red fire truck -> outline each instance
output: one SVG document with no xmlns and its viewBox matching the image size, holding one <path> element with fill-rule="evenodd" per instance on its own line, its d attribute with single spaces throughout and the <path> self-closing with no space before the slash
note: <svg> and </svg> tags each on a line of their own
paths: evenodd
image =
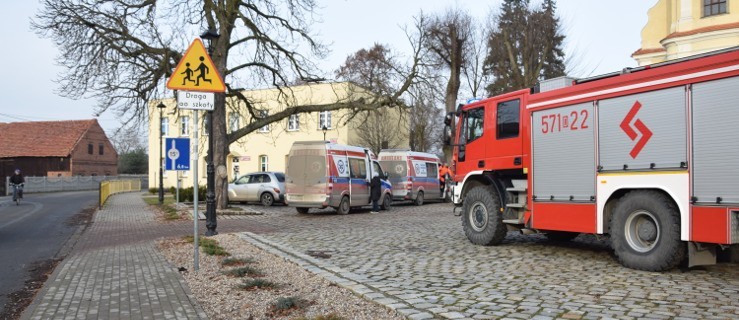
<svg viewBox="0 0 739 320">
<path fill-rule="evenodd" d="M 470 241 L 479 245 L 498 245 L 510 230 L 544 234 L 552 240 L 567 241 L 582 233 L 609 234 L 617 258 L 625 266 L 641 270 L 660 271 L 674 268 L 686 260 L 690 266 L 716 263 L 717 251 L 739 243 L 739 47 L 716 52 L 576 81 L 559 81 L 569 84 L 564 87 L 520 90 L 465 105 L 446 117 L 447 142 L 454 146 L 453 159 L 454 180 L 453 201 L 460 208 L 464 232 Z"/>
</svg>

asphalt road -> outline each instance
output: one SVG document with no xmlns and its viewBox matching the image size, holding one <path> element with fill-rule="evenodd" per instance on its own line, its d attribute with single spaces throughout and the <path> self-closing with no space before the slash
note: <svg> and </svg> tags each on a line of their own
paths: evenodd
<svg viewBox="0 0 739 320">
<path fill-rule="evenodd" d="M 74 217 L 84 209 L 97 205 L 97 191 L 84 191 L 82 192 L 72 192 L 37 194 L 26 194 L 20 205 L 16 205 L 9 196 L 0 197 L 0 304 L 3 308 L 7 305 L 9 294 L 23 288 L 26 280 L 30 278 L 30 270 L 35 264 L 52 259 L 59 258 L 60 250 L 80 226 L 74 221 Z"/>
</svg>

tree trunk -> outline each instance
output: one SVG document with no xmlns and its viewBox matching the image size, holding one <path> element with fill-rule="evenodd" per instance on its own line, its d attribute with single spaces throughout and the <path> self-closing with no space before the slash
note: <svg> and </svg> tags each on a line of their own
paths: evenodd
<svg viewBox="0 0 739 320">
<path fill-rule="evenodd" d="M 450 33 L 450 38 L 452 41 L 450 48 L 450 75 L 445 94 L 445 106 L 447 112 L 454 112 L 456 109 L 456 104 L 458 96 L 458 92 L 461 84 L 460 76 L 461 76 L 463 41 L 460 37 L 456 28 L 451 28 Z M 451 162 L 453 150 L 451 146 L 444 146 L 443 150 L 444 154 L 444 162 L 447 163 Z"/>
<path fill-rule="evenodd" d="M 214 99 L 214 107 L 212 123 L 213 129 L 213 136 L 208 138 L 213 139 L 213 155 L 213 163 L 215 167 L 215 183 L 216 209 L 225 209 L 228 205 L 228 174 L 221 174 L 227 172 L 226 160 L 229 153 L 230 153 L 227 134 L 226 108 L 225 101 L 226 103 L 225 93 L 216 93 Z M 214 64 L 222 78 L 225 82 L 225 74 L 228 49 L 227 47 L 230 36 L 227 34 L 223 34 L 216 40 L 214 40 L 215 49 L 212 54 L 212 59 Z"/>
</svg>

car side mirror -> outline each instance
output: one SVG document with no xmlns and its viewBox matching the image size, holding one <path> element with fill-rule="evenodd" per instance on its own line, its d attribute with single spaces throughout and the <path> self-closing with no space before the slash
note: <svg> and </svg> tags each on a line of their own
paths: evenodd
<svg viewBox="0 0 739 320">
<path fill-rule="evenodd" d="M 389 180 L 389 173 L 385 172 L 386 173 L 383 173 L 384 180 Z"/>
</svg>

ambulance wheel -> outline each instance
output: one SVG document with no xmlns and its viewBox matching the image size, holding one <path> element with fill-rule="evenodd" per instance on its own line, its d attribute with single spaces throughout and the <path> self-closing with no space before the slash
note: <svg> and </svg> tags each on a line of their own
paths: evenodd
<svg viewBox="0 0 739 320">
<path fill-rule="evenodd" d="M 274 202 L 274 198 L 272 194 L 268 192 L 266 192 L 262 194 L 260 198 L 260 201 L 263 206 L 272 206 Z"/>
<path fill-rule="evenodd" d="M 487 246 L 501 244 L 507 233 L 507 228 L 502 221 L 501 207 L 496 192 L 493 188 L 486 186 L 477 186 L 468 192 L 464 200 L 463 213 L 461 217 L 465 234 L 470 241 L 475 244 Z"/>
<path fill-rule="evenodd" d="M 307 214 L 309 212 L 310 208 L 304 207 L 297 207 L 296 209 L 299 214 Z"/>
<path fill-rule="evenodd" d="M 423 205 L 424 201 L 424 195 L 423 191 L 419 191 L 416 198 L 414 202 L 415 205 L 419 206 Z"/>
<path fill-rule="evenodd" d="M 570 241 L 577 237 L 580 233 L 575 232 L 557 231 L 548 231 L 545 235 L 548 240 L 558 242 L 563 242 Z"/>
<path fill-rule="evenodd" d="M 349 213 L 351 208 L 350 205 L 349 201 L 349 197 L 345 196 L 344 196 L 341 201 L 338 207 L 335 208 L 337 213 L 343 215 L 345 215 Z"/>
<path fill-rule="evenodd" d="M 383 197 L 383 201 L 381 205 L 381 209 L 384 210 L 389 210 L 391 206 L 392 202 L 392 197 L 388 194 L 387 194 Z"/>
<path fill-rule="evenodd" d="M 686 244 L 680 239 L 680 214 L 675 204 L 665 195 L 656 191 L 632 191 L 624 196 L 615 207 L 610 226 L 612 247 L 620 263 L 629 268 L 648 271 L 665 271 L 678 266 L 686 257 Z"/>
</svg>

